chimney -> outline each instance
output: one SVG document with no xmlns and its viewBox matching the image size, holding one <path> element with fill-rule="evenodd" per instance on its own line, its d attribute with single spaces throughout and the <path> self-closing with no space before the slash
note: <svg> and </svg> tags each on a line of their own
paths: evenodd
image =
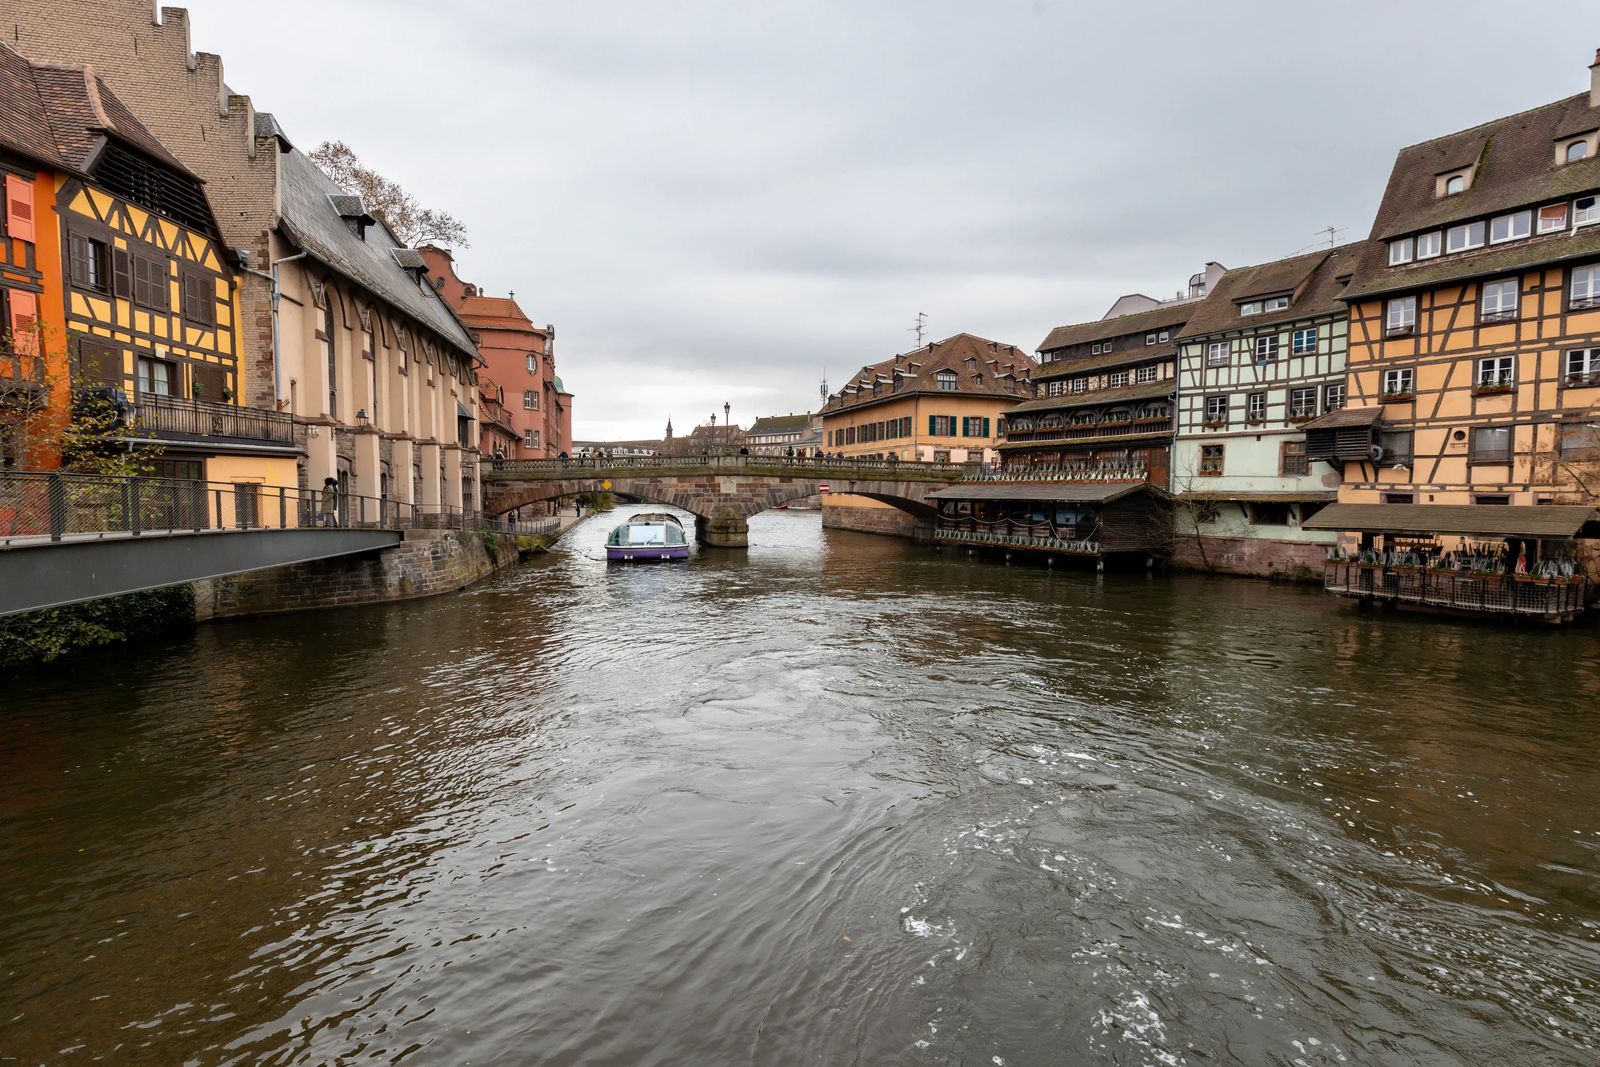
<svg viewBox="0 0 1600 1067">
<path fill-rule="evenodd" d="M 1591 108 L 1600 107 L 1600 49 L 1597 49 L 1595 61 L 1590 67 L 1591 80 L 1589 98 Z"/>
</svg>

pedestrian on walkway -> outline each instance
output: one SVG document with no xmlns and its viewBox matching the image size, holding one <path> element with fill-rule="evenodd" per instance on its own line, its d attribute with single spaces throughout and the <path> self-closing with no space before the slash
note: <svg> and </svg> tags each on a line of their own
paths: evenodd
<svg viewBox="0 0 1600 1067">
<path fill-rule="evenodd" d="M 338 482 L 334 477 L 325 477 L 320 498 L 320 505 L 317 517 L 318 524 L 327 527 L 334 527 L 338 526 L 337 513 Z"/>
</svg>

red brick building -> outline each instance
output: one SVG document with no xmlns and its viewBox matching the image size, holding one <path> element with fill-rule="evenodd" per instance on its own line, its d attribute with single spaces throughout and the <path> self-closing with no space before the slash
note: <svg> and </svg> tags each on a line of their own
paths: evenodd
<svg viewBox="0 0 1600 1067">
<path fill-rule="evenodd" d="M 457 276 L 450 251 L 431 246 L 421 249 L 427 265 L 429 282 L 470 332 L 487 366 L 479 375 L 481 391 L 496 398 L 498 418 L 480 420 L 480 449 L 485 456 L 495 456 L 497 449 L 512 459 L 552 458 L 571 451 L 572 394 L 568 393 L 556 372 L 554 352 L 554 326 L 536 327 L 512 297 L 486 297 L 475 284 L 463 281 Z"/>
</svg>

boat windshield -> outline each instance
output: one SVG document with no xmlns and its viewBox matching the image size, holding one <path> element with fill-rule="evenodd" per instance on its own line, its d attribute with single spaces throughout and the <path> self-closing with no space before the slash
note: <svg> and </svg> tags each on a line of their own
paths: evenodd
<svg viewBox="0 0 1600 1067">
<path fill-rule="evenodd" d="M 613 530 L 607 541 L 608 546 L 617 547 L 652 547 L 679 546 L 687 544 L 685 534 L 679 526 L 660 523 L 643 523 L 633 522 L 618 527 Z"/>
</svg>

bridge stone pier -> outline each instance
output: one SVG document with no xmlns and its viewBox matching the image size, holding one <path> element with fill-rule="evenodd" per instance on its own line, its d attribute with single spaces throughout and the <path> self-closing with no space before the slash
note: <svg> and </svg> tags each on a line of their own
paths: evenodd
<svg viewBox="0 0 1600 1067">
<path fill-rule="evenodd" d="M 602 461 L 517 460 L 497 461 L 481 470 L 487 514 L 499 515 L 520 507 L 586 492 L 603 491 L 686 510 L 695 516 L 696 539 L 705 546 L 740 549 L 748 546 L 748 520 L 754 514 L 817 494 L 825 484 L 831 492 L 864 496 L 896 506 L 915 516 L 920 526 L 932 527 L 936 512 L 926 495 L 977 472 L 969 465 L 861 460 L 823 460 L 759 456 L 714 456 L 698 458 L 643 457 Z"/>
</svg>

